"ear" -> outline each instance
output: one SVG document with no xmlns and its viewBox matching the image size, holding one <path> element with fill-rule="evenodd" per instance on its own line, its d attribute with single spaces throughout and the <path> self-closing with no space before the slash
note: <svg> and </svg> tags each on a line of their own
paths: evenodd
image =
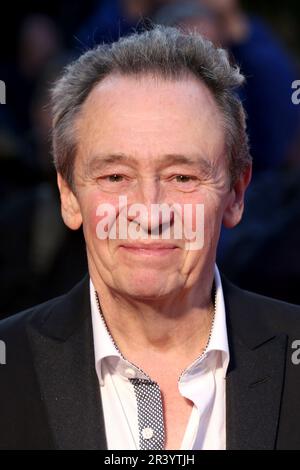
<svg viewBox="0 0 300 470">
<path fill-rule="evenodd" d="M 57 183 L 59 188 L 61 201 L 61 211 L 64 222 L 70 229 L 75 230 L 79 229 L 82 223 L 82 219 L 80 207 L 78 200 L 76 196 L 72 190 L 69 185 L 62 176 L 58 172 L 57 177 Z"/>
<path fill-rule="evenodd" d="M 252 172 L 252 165 L 250 164 L 246 169 L 240 176 L 236 182 L 231 190 L 225 209 L 223 216 L 223 225 L 227 228 L 232 228 L 236 226 L 241 220 L 244 209 L 244 200 L 245 192 L 251 180 Z"/>
</svg>

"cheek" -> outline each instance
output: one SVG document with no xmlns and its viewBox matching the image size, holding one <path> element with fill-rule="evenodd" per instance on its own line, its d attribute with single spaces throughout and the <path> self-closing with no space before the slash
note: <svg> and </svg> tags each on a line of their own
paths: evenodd
<svg viewBox="0 0 300 470">
<path fill-rule="evenodd" d="M 205 229 L 205 223 L 206 213 L 210 212 L 209 205 L 205 194 L 197 193 L 197 194 L 186 197 L 183 203 L 180 204 L 182 217 L 181 219 L 185 234 L 188 235 L 188 233 L 194 234 Z"/>
<path fill-rule="evenodd" d="M 189 201 L 193 210 L 187 211 L 188 217 L 184 217 L 184 224 L 188 223 L 191 228 L 192 233 L 197 234 L 198 239 L 201 239 L 199 231 L 202 231 L 204 238 L 204 247 L 211 244 L 218 237 L 222 221 L 223 207 L 221 198 L 217 195 L 210 191 L 197 193 L 197 197 Z"/>
<path fill-rule="evenodd" d="M 222 223 L 222 217 L 223 211 L 222 206 L 219 201 L 218 203 L 215 201 L 211 201 L 205 205 L 204 220 L 204 230 L 206 242 L 210 244 L 214 242 L 215 240 L 219 238 L 220 231 Z"/>
<path fill-rule="evenodd" d="M 97 228 L 100 222 L 104 220 L 109 221 L 113 216 L 115 212 L 111 209 L 118 207 L 118 200 L 115 196 L 111 197 L 110 195 L 99 192 L 96 188 L 95 190 L 91 190 L 85 195 L 83 203 L 83 226 L 86 233 L 88 232 L 89 236 L 97 238 Z M 111 216 L 107 216 L 110 212 Z"/>
</svg>

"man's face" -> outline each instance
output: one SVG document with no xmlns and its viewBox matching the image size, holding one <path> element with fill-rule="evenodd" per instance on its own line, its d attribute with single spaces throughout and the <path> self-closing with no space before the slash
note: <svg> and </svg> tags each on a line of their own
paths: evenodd
<svg viewBox="0 0 300 470">
<path fill-rule="evenodd" d="M 229 226 L 235 225 L 241 216 L 243 191 L 230 190 L 230 179 L 225 151 L 225 133 L 221 114 L 210 92 L 205 85 L 192 77 L 171 81 L 149 76 L 137 77 L 110 76 L 95 87 L 86 100 L 76 123 L 76 131 L 78 146 L 74 172 L 75 190 L 73 194 L 59 176 L 64 220 L 72 228 L 77 228 L 82 222 L 87 246 L 89 268 L 92 279 L 99 278 L 108 286 L 123 295 L 143 299 L 163 297 L 192 287 L 212 275 L 216 251 L 222 220 Z M 170 212 L 167 220 L 159 219 L 158 239 L 152 239 L 150 232 L 154 222 L 150 215 L 153 203 L 184 208 L 187 204 L 192 209 L 189 220 L 195 230 L 198 205 L 204 205 L 204 246 L 200 249 L 190 249 L 183 231 L 182 239 L 175 239 L 171 228 L 169 239 L 163 239 L 164 226 L 174 224 L 174 213 Z M 123 225 L 134 224 L 143 236 L 137 240 L 130 237 L 120 240 L 118 229 L 116 240 L 109 237 L 101 240 L 97 235 L 97 228 L 101 219 L 99 209 L 105 203 L 116 208 L 116 227 L 119 218 Z M 128 211 L 133 203 L 141 203 L 148 211 L 149 217 L 134 220 L 133 214 L 128 215 L 119 204 L 120 196 L 126 197 Z"/>
</svg>

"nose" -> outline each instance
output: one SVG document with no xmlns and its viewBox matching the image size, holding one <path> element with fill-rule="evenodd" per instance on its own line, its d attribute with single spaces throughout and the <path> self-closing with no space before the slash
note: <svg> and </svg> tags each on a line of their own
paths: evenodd
<svg viewBox="0 0 300 470">
<path fill-rule="evenodd" d="M 165 202 L 165 195 L 158 178 L 151 178 L 142 181 L 139 185 L 131 203 L 128 208 L 128 221 L 138 224 L 143 232 L 154 235 L 161 235 L 165 228 L 170 228 L 173 222 L 174 216 L 173 212 L 167 202 Z"/>
</svg>

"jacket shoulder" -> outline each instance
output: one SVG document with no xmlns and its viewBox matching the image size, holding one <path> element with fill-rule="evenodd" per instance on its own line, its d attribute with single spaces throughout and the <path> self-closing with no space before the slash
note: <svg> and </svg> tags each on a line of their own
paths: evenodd
<svg viewBox="0 0 300 470">
<path fill-rule="evenodd" d="M 0 339 L 3 339 L 7 336 L 18 331 L 21 333 L 26 331 L 26 326 L 32 322 L 39 321 L 37 322 L 41 323 L 45 322 L 55 307 L 64 301 L 66 296 L 65 294 L 47 301 L 29 308 L 18 313 L 12 315 L 0 321 Z"/>
<path fill-rule="evenodd" d="M 300 334 L 300 306 L 251 292 L 240 288 L 233 284 L 222 275 L 222 283 L 226 308 L 233 312 L 242 319 L 251 318 L 253 325 L 257 320 L 257 326 L 263 324 L 278 333 L 282 332 L 289 333 L 296 333 Z"/>
<path fill-rule="evenodd" d="M 89 313 L 89 277 L 87 276 L 75 286 L 67 293 L 20 312 L 0 321 L 0 339 L 5 340 L 6 337 L 16 336 L 16 334 L 24 335 L 29 324 L 40 330 L 46 331 L 52 336 L 61 336 L 63 330 L 65 330 L 69 325 L 69 329 L 75 328 L 77 323 Z"/>
</svg>

